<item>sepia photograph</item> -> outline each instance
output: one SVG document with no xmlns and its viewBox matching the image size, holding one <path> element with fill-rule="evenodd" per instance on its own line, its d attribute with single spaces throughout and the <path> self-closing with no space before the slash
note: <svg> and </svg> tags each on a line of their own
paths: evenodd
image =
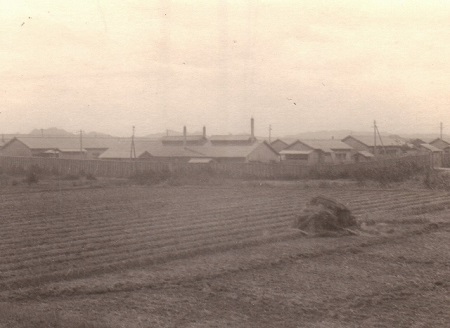
<svg viewBox="0 0 450 328">
<path fill-rule="evenodd" d="M 450 327 L 450 1 L 439 0 L 21 0 L 0 0 L 0 328 L 335 328 Z"/>
</svg>

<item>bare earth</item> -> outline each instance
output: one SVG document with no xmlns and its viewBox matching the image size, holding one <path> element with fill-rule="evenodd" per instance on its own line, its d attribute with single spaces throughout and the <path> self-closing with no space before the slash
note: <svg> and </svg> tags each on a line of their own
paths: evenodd
<svg viewBox="0 0 450 328">
<path fill-rule="evenodd" d="M 68 189 L 59 191 L 37 189 L 0 193 L 2 220 L 0 248 L 0 327 L 450 327 L 450 199 L 448 193 L 425 190 L 365 190 L 350 186 L 328 185 L 321 188 L 300 186 L 295 184 L 255 184 L 218 186 L 171 186 Z M 303 235 L 291 227 L 296 215 L 311 197 L 320 194 L 336 198 L 348 205 L 363 225 L 359 236 L 322 238 Z"/>
</svg>

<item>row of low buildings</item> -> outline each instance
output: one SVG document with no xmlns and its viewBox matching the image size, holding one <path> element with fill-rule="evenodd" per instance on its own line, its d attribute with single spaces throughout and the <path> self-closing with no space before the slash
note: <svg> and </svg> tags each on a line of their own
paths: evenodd
<svg viewBox="0 0 450 328">
<path fill-rule="evenodd" d="M 220 162 L 280 162 L 280 155 L 268 142 L 257 140 L 254 134 L 254 120 L 251 119 L 251 134 L 235 135 L 214 135 L 207 137 L 205 127 L 200 135 L 188 135 L 185 127 L 183 135 L 177 136 L 165 136 L 157 140 L 152 140 L 140 138 L 103 138 L 49 137 L 23 136 L 14 138 L 6 142 L 1 149 L 2 156 L 50 157 L 70 159 L 128 160 L 132 159 L 143 160 L 176 161 L 196 163 L 205 163 L 213 161 Z"/>
<path fill-rule="evenodd" d="M 83 138 L 69 137 L 20 136 L 7 141 L 1 148 L 1 154 L 5 156 L 46 157 L 73 159 L 128 160 L 134 158 L 140 160 L 178 161 L 194 163 L 223 162 L 281 162 L 294 163 L 302 165 L 316 165 L 322 163 L 329 163 L 333 164 L 370 161 L 379 156 L 400 156 L 427 153 L 432 154 L 437 166 L 442 159 L 442 153 L 450 153 L 450 143 L 440 138 L 427 142 L 421 139 L 405 140 L 399 137 L 387 137 L 376 141 L 372 136 L 359 136 L 351 135 L 341 140 L 287 140 L 277 139 L 272 142 L 258 140 L 254 134 L 254 122 L 252 118 L 250 134 L 238 135 L 214 135 L 207 137 L 205 127 L 200 135 L 188 135 L 185 128 L 182 136 L 165 136 L 157 140 L 122 138 L 90 137 Z"/>
<path fill-rule="evenodd" d="M 341 140 L 297 140 L 288 142 L 278 139 L 271 144 L 281 154 L 281 160 L 306 164 L 329 163 L 361 162 L 374 160 L 376 156 L 381 158 L 412 155 L 428 154 L 432 155 L 434 161 L 438 166 L 442 161 L 442 155 L 445 153 L 450 153 L 450 143 L 442 139 L 438 138 L 428 142 L 420 139 L 407 140 L 397 136 L 393 136 L 375 140 L 372 136 L 367 135 L 363 136 L 350 135 Z"/>
<path fill-rule="evenodd" d="M 393 136 L 375 140 L 372 136 L 362 136 L 350 135 L 341 140 L 303 140 L 285 141 L 278 139 L 270 144 L 279 152 L 282 161 L 301 163 L 311 165 L 322 163 L 333 163 L 337 164 L 341 163 L 370 161 L 378 157 L 383 158 L 410 155 L 431 154 L 436 165 L 440 165 L 442 161 L 442 154 L 446 153 L 450 153 L 450 143 L 442 139 L 438 138 L 428 142 L 418 139 L 406 140 L 397 136 Z"/>
</svg>

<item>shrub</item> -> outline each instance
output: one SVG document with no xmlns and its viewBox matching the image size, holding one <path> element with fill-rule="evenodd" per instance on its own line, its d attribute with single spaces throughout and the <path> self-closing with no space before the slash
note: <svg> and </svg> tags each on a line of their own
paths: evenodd
<svg viewBox="0 0 450 328">
<path fill-rule="evenodd" d="M 97 180 L 95 176 L 93 174 L 89 173 L 87 175 L 86 173 L 86 178 L 87 180 L 91 180 L 92 181 Z"/>
<path fill-rule="evenodd" d="M 424 185 L 428 188 L 433 189 L 450 190 L 450 176 L 446 174 L 440 174 L 435 170 L 430 169 L 425 172 L 423 180 Z"/>
<path fill-rule="evenodd" d="M 39 179 L 39 178 L 36 172 L 31 171 L 29 172 L 28 172 L 24 180 L 28 185 L 34 184 L 38 183 Z"/>
<path fill-rule="evenodd" d="M 160 183 L 166 180 L 170 177 L 170 172 L 167 170 L 165 170 L 158 172 L 151 170 L 145 170 L 143 171 L 139 171 L 135 172 L 131 177 L 130 175 L 130 180 L 136 183 L 143 185 L 150 185 Z"/>
<path fill-rule="evenodd" d="M 39 177 L 42 173 L 43 175 L 43 171 L 39 166 L 35 165 L 31 165 L 26 172 L 24 181 L 29 185 L 38 183 L 39 181 Z"/>
<path fill-rule="evenodd" d="M 361 166 L 356 168 L 350 172 L 350 176 L 359 182 L 370 180 L 378 182 L 384 185 L 386 185 L 392 182 L 401 182 L 410 178 L 419 173 L 424 172 L 425 168 L 414 162 L 407 161 L 386 163 L 381 161 L 368 164 L 367 166 Z"/>
<path fill-rule="evenodd" d="M 62 177 L 62 180 L 70 180 L 68 181 L 78 180 L 80 179 L 80 175 L 74 174 L 67 174 Z"/>
</svg>

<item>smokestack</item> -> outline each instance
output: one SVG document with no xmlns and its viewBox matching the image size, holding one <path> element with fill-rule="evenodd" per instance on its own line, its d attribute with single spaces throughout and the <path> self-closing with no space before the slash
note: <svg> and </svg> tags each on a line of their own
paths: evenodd
<svg viewBox="0 0 450 328">
<path fill-rule="evenodd" d="M 185 125 L 183 128 L 183 146 L 186 147 L 187 143 L 187 130 Z"/>
<path fill-rule="evenodd" d="M 254 135 L 254 119 L 252 116 L 251 121 L 251 134 L 252 140 L 255 136 Z"/>
<path fill-rule="evenodd" d="M 206 128 L 207 127 L 203 126 L 203 138 L 206 139 Z"/>
</svg>

